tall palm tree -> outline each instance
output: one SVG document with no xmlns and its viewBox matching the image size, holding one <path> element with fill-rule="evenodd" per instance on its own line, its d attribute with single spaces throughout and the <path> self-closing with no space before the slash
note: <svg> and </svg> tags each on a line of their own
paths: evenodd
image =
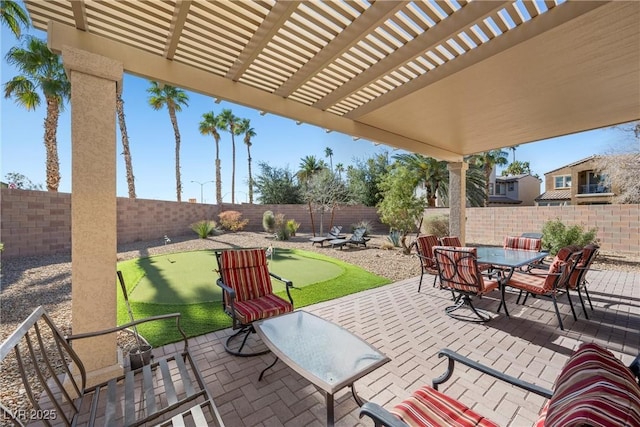
<svg viewBox="0 0 640 427">
<path fill-rule="evenodd" d="M 345 169 L 343 164 L 341 163 L 337 163 L 335 167 L 335 172 L 337 172 L 340 179 L 342 179 L 342 173 L 345 172 Z"/>
<path fill-rule="evenodd" d="M 245 134 L 244 135 L 244 142 L 247 146 L 248 162 L 248 193 L 249 203 L 253 205 L 253 182 L 251 164 L 252 159 L 251 156 L 250 148 L 252 145 L 251 139 L 257 135 L 254 129 L 250 125 L 250 119 L 242 119 L 240 126 L 241 133 Z"/>
<path fill-rule="evenodd" d="M 513 155 L 513 162 L 517 161 L 515 156 L 516 150 L 519 145 L 515 145 L 507 148 L 512 151 Z"/>
<path fill-rule="evenodd" d="M 124 112 L 124 102 L 121 95 L 121 91 L 118 91 L 116 98 L 116 111 L 120 127 L 123 149 L 123 153 L 125 164 L 129 198 L 136 198 L 135 185 L 135 180 L 133 172 L 131 156 Z"/>
<path fill-rule="evenodd" d="M 218 126 L 219 120 L 212 110 L 211 112 L 203 113 L 202 120 L 199 125 L 199 130 L 202 135 L 212 135 L 214 139 L 216 154 L 215 160 L 216 190 L 216 200 L 217 204 L 222 204 L 221 170 L 219 142 L 220 142 L 220 135 L 218 132 Z"/>
<path fill-rule="evenodd" d="M 235 136 L 239 134 L 238 127 L 240 119 L 234 115 L 230 109 L 223 109 L 221 113 L 218 117 L 218 129 L 231 133 L 232 145 L 232 173 L 231 196 L 231 203 L 235 204 L 235 161 L 236 157 L 235 152 Z"/>
<path fill-rule="evenodd" d="M 46 183 L 48 191 L 58 191 L 60 180 L 59 161 L 57 149 L 57 130 L 59 114 L 64 107 L 64 101 L 70 98 L 70 84 L 66 76 L 60 57 L 51 52 L 44 41 L 30 36 L 24 43 L 24 47 L 12 47 L 7 53 L 5 58 L 8 64 L 15 66 L 22 74 L 14 77 L 4 84 L 4 98 L 14 97 L 15 102 L 28 110 L 34 110 L 40 105 L 42 100 L 38 90 L 43 93 L 47 108 L 44 128 L 44 141 L 46 152 Z"/>
<path fill-rule="evenodd" d="M 471 156 L 468 162 L 479 167 L 484 171 L 485 185 L 485 196 L 484 205 L 486 208 L 489 204 L 489 187 L 491 174 L 495 166 L 505 166 L 508 162 L 508 158 L 507 160 L 508 153 L 500 148 L 496 150 L 492 150 Z"/>
<path fill-rule="evenodd" d="M 299 181 L 304 184 L 310 179 L 312 175 L 324 169 L 326 169 L 326 165 L 323 160 L 318 160 L 314 155 L 308 155 L 301 159 L 301 162 L 299 166 L 300 169 L 297 174 Z"/>
<path fill-rule="evenodd" d="M 176 112 L 182 111 L 182 105 L 188 106 L 188 96 L 184 90 L 166 84 L 162 85 L 155 81 L 151 81 L 151 87 L 146 90 L 151 94 L 148 100 L 150 106 L 155 110 L 159 110 L 166 106 L 169 113 L 170 119 L 174 130 L 175 138 L 176 187 L 177 197 L 177 201 L 181 203 L 181 198 L 182 188 L 180 170 L 180 134 L 177 121 Z"/>
<path fill-rule="evenodd" d="M 330 168 L 332 172 L 333 170 L 333 162 L 332 164 L 333 151 L 330 147 L 326 147 L 325 150 L 325 157 L 329 158 L 330 162 Z"/>
<path fill-rule="evenodd" d="M 0 3 L 0 22 L 8 27 L 17 38 L 21 38 L 22 26 L 26 29 L 30 27 L 30 21 L 27 13 L 16 1 L 2 0 Z"/>
</svg>

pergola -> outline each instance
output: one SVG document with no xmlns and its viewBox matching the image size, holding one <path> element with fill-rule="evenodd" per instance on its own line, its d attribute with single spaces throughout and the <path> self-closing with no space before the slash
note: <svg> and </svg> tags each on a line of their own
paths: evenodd
<svg viewBox="0 0 640 427">
<path fill-rule="evenodd" d="M 469 1 L 465 0 L 365 1 L 199 1 L 177 0 L 152 1 L 26 0 L 34 26 L 47 31 L 50 49 L 61 54 L 72 85 L 72 232 L 73 328 L 76 333 L 115 325 L 116 200 L 115 181 L 116 156 L 115 97 L 126 72 L 313 125 L 449 161 L 452 232 L 464 237 L 464 156 L 640 119 L 640 1 Z M 112 337 L 77 350 L 95 362 L 89 369 L 107 371 L 115 366 L 115 344 Z M 96 232 L 95 221 L 99 218 L 102 227 Z"/>
</svg>

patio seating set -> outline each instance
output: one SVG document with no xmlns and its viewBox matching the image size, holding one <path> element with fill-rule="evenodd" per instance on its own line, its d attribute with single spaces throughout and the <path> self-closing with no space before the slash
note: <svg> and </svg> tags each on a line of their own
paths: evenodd
<svg viewBox="0 0 640 427">
<path fill-rule="evenodd" d="M 370 417 L 376 426 L 425 426 L 429 425 L 490 426 L 498 425 L 438 390 L 438 386 L 451 378 L 456 362 L 532 393 L 549 398 L 537 425 L 577 425 L 583 422 L 605 422 L 597 425 L 640 425 L 640 353 L 628 368 L 606 350 L 594 344 L 584 344 L 570 357 L 557 380 L 553 392 L 490 368 L 448 349 L 441 350 L 437 356 L 448 358 L 447 371 L 428 386 L 421 387 L 409 397 L 389 411 L 372 402 L 364 402 L 355 391 L 354 382 L 392 360 L 374 347 L 344 328 L 302 310 L 294 310 L 291 281 L 269 272 L 265 251 L 260 248 L 216 251 L 219 278 L 216 283 L 223 291 L 223 309 L 232 318 L 234 333 L 225 342 L 225 350 L 232 355 L 244 357 L 273 353 L 276 359 L 261 372 L 258 380 L 262 381 L 266 372 L 280 360 L 314 385 L 325 394 L 327 426 L 334 426 L 334 394 L 348 386 L 361 409 L 360 416 Z M 2 361 L 12 351 L 17 358 L 29 400 L 40 414 L 51 413 L 63 418 L 64 424 L 145 425 L 224 425 L 212 398 L 189 352 L 187 339 L 179 324 L 180 314 L 157 316 L 103 331 L 64 337 L 42 309 L 38 308 L 0 347 Z M 531 251 L 508 252 L 514 249 L 453 247 L 433 245 L 432 251 L 441 287 L 452 290 L 455 306 L 445 308 L 448 314 L 466 321 L 455 313 L 461 306 L 468 306 L 482 322 L 490 319 L 473 306 L 472 299 L 501 287 L 504 302 L 504 287 L 517 275 L 541 277 L 520 287 L 527 294 L 540 294 L 537 287 L 555 289 L 559 283 L 578 289 L 585 284 L 584 276 L 597 252 L 597 246 L 580 251 L 570 248 L 558 254 L 544 276 L 529 272 L 542 265 L 534 263 L 547 254 Z M 71 346 L 70 341 L 108 334 L 146 322 L 174 318 L 185 345 L 181 351 L 93 387 L 85 387 L 86 375 L 82 362 Z M 244 348 L 251 333 L 257 333 L 267 350 L 251 351 Z M 58 359 L 45 356 L 44 363 L 38 363 L 38 358 L 52 350 L 41 337 L 53 335 Z M 288 301 L 273 294 L 271 277 L 284 283 Z M 490 277 L 482 278 L 477 259 L 490 260 L 494 267 L 483 271 Z M 0 414 L 22 426 L 20 418 L 1 405 Z M 29 365 L 38 372 L 36 376 L 27 375 Z M 64 362 L 70 359 L 77 368 L 77 373 Z M 53 371 L 53 367 L 62 367 L 62 374 Z M 603 394 L 615 396 L 615 399 L 603 398 Z M 434 241 L 429 235 L 422 241 Z"/>
</svg>

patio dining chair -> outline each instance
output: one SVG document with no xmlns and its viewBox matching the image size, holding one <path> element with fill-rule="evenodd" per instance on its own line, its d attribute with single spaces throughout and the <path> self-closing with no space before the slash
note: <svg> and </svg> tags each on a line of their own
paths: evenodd
<svg viewBox="0 0 640 427">
<path fill-rule="evenodd" d="M 535 238 L 519 236 L 506 236 L 503 243 L 503 248 L 508 249 L 515 249 L 532 251 L 539 252 L 541 251 L 542 243 L 542 238 Z"/>
<path fill-rule="evenodd" d="M 557 294 L 568 286 L 568 281 L 582 255 L 582 251 L 577 251 L 571 252 L 570 248 L 565 248 L 564 252 L 561 248 L 546 272 L 539 272 L 539 269 L 533 269 L 527 272 L 514 272 L 506 284 L 511 287 L 527 293 L 527 295 L 532 294 L 538 296 L 549 296 L 552 300 L 560 328 L 564 330 L 562 321 L 557 303 Z M 564 254 L 568 251 L 571 253 L 563 259 Z"/>
<path fill-rule="evenodd" d="M 424 274 L 426 273 L 434 275 L 434 280 L 433 285 L 435 288 L 438 276 L 438 271 L 433 252 L 433 248 L 439 245 L 439 238 L 434 235 L 422 235 L 417 237 L 415 241 L 410 245 L 416 247 L 416 255 L 420 261 L 421 271 L 418 290 L 420 292 Z"/>
<path fill-rule="evenodd" d="M 442 246 L 457 247 L 462 247 L 461 241 L 458 236 L 445 236 L 440 239 Z M 494 267 L 490 264 L 480 263 L 479 262 L 478 267 L 480 271 L 491 271 Z"/>
<path fill-rule="evenodd" d="M 238 331 L 229 337 L 225 343 L 225 350 L 232 355 L 244 357 L 266 354 L 269 350 L 246 352 L 242 351 L 250 334 L 255 333 L 253 322 L 293 311 L 293 300 L 289 291 L 293 286 L 292 282 L 268 271 L 266 252 L 263 248 L 257 249 L 223 250 L 215 252 L 218 264 L 218 272 L 220 276 L 216 283 L 223 289 L 223 309 L 233 320 L 233 329 Z M 273 293 L 271 277 L 285 284 L 288 302 Z M 235 350 L 233 342 L 239 337 L 243 337 L 241 345 Z"/>
<path fill-rule="evenodd" d="M 437 246 L 433 248 L 439 276 L 441 287 L 449 289 L 458 294 L 455 299 L 456 304 L 445 308 L 445 312 L 450 316 L 459 320 L 485 322 L 491 319 L 491 315 L 482 310 L 476 308 L 473 304 L 472 297 L 481 297 L 499 287 L 499 280 L 483 277 L 477 263 L 477 248 L 465 247 L 453 248 L 449 247 Z M 477 319 L 454 312 L 463 307 L 468 307 L 475 315 Z"/>
<path fill-rule="evenodd" d="M 594 244 L 587 244 L 582 250 L 582 255 L 568 281 L 567 286 L 567 295 L 575 318 L 577 321 L 570 294 L 572 290 L 577 292 L 586 319 L 589 319 L 581 290 L 584 290 L 585 296 L 586 296 L 591 309 L 593 312 L 593 307 L 586 285 L 587 285 L 586 276 L 592 264 L 598 253 L 599 247 Z"/>
</svg>

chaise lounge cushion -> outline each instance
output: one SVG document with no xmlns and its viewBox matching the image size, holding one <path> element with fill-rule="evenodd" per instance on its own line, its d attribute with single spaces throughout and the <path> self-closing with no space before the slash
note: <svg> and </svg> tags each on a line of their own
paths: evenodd
<svg viewBox="0 0 640 427">
<path fill-rule="evenodd" d="M 423 386 L 402 402 L 394 407 L 390 412 L 407 424 L 412 427 L 433 426 L 468 427 L 474 426 L 495 427 L 499 425 L 480 415 L 458 401 L 428 386 Z"/>
<path fill-rule="evenodd" d="M 640 388 L 630 370 L 610 352 L 593 343 L 587 343 L 580 346 L 578 350 L 572 355 L 556 380 L 554 393 L 536 426 L 575 427 L 586 425 L 591 426 L 640 426 Z M 540 422 L 546 417 L 544 424 Z"/>
</svg>

